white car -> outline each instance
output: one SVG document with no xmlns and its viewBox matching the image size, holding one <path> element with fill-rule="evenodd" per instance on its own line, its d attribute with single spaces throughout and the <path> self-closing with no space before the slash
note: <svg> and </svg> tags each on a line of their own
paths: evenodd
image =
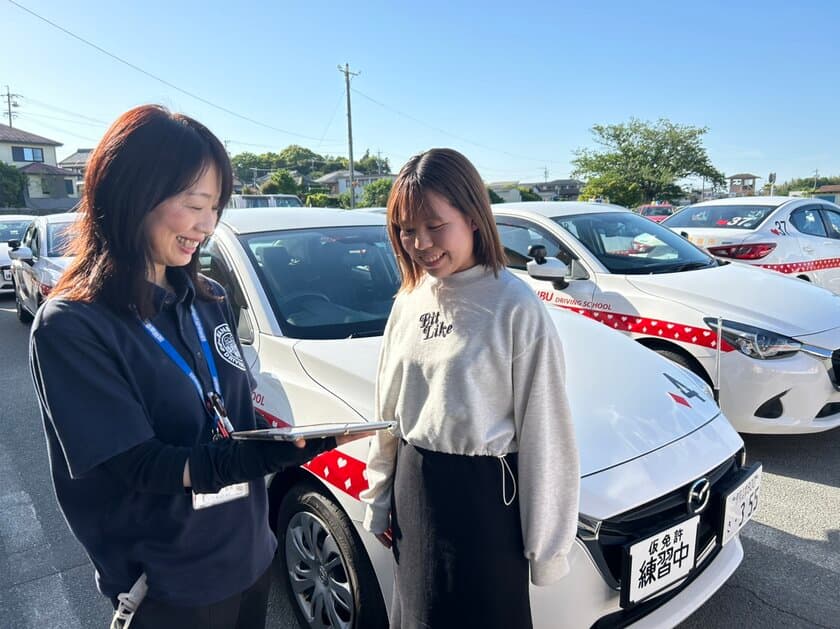
<svg viewBox="0 0 840 629">
<path fill-rule="evenodd" d="M 35 217 L 18 243 L 14 242 L 15 247 L 10 247 L 9 254 L 12 260 L 11 268 L 14 284 L 16 307 L 18 319 L 23 323 L 31 322 L 38 308 L 57 282 L 70 260 L 65 254 L 68 237 L 67 230 L 81 215 L 74 212 Z"/>
<path fill-rule="evenodd" d="M 757 507 L 761 466 L 746 466 L 743 442 L 720 411 L 702 379 L 617 334 L 583 318 L 557 311 L 553 315 L 565 345 L 569 395 L 581 452 L 581 512 L 578 537 L 570 556 L 572 573 L 553 587 L 531 589 L 535 627 L 606 627 L 623 623 L 637 627 L 674 626 L 705 602 L 732 574 L 744 555 L 737 533 Z M 246 360 L 259 383 L 252 397 L 258 412 L 275 425 L 303 425 L 325 421 L 364 422 L 374 418 L 374 385 L 382 335 L 399 283 L 398 269 L 386 233 L 383 215 L 309 208 L 302 210 L 243 210 L 227 213 L 200 253 L 201 271 L 223 284 L 231 297 Z M 360 527 L 364 509 L 357 496 L 366 487 L 365 470 L 369 439 L 324 454 L 305 466 L 275 476 L 270 484 L 271 516 L 280 540 L 280 556 L 294 608 L 305 627 L 387 628 L 386 604 L 391 598 L 393 577 L 391 553 Z M 626 365 L 632 365 L 636 379 L 626 377 Z"/>
<path fill-rule="evenodd" d="M 11 269 L 11 259 L 8 254 L 9 246 L 9 241 L 19 241 L 34 218 L 34 216 L 24 215 L 0 215 L 0 292 L 14 289 L 13 279 Z"/>
<path fill-rule="evenodd" d="M 840 297 L 814 285 L 748 265 L 722 263 L 664 227 L 620 207 L 606 204 L 533 202 L 494 205 L 494 213 L 511 269 L 522 277 L 548 305 L 579 313 L 608 325 L 698 374 L 718 389 L 721 408 L 738 431 L 748 433 L 789 433 L 820 432 L 840 425 Z M 528 264 L 531 245 L 543 246 L 546 255 L 545 264 Z M 627 365 L 627 370 L 635 376 L 633 365 Z"/>
<path fill-rule="evenodd" d="M 805 280 L 840 294 L 840 206 L 819 199 L 764 196 L 720 199 L 689 206 L 665 220 L 662 224 L 709 251 L 714 256 L 762 267 Z"/>
</svg>

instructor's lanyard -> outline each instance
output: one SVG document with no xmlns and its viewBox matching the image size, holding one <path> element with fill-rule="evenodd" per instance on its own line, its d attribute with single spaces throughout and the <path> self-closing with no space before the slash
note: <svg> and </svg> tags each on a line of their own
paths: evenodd
<svg viewBox="0 0 840 629">
<path fill-rule="evenodd" d="M 202 324 L 193 304 L 190 310 L 193 321 L 213 383 L 214 391 L 204 393 L 204 389 L 197 376 L 184 359 L 156 327 L 148 320 L 140 320 L 145 329 L 167 355 L 182 371 L 192 381 L 201 401 L 214 421 L 213 434 L 213 440 L 228 438 L 233 431 L 233 427 L 228 418 L 221 395 L 221 390 L 214 358 Z"/>
</svg>

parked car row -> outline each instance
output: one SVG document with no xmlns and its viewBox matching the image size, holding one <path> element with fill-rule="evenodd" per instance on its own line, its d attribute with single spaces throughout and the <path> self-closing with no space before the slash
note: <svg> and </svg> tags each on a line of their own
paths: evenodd
<svg viewBox="0 0 840 629">
<path fill-rule="evenodd" d="M 704 603 L 732 574 L 744 556 L 738 532 L 755 513 L 760 500 L 761 466 L 748 460 L 738 432 L 812 432 L 840 425 L 840 297 L 810 283 L 709 254 L 666 227 L 694 205 L 660 225 L 620 207 L 601 203 L 530 203 L 494 205 L 495 217 L 510 266 L 547 305 L 564 342 L 568 372 L 567 388 L 581 451 L 581 497 L 578 536 L 570 558 L 572 574 L 553 587 L 531 590 L 535 627 L 568 626 L 675 626 Z M 381 210 L 364 212 L 302 208 L 241 208 L 226 214 L 199 254 L 201 272 L 223 284 L 231 300 L 245 357 L 256 378 L 255 409 L 274 425 L 297 425 L 330 421 L 364 422 L 374 420 L 374 385 L 381 338 L 400 280 Z M 278 533 L 287 589 L 304 627 L 385 627 L 393 580 L 390 553 L 361 527 L 368 442 L 354 442 L 270 479 L 271 517 Z M 61 270 L 48 255 L 68 224 L 59 218 L 46 217 L 33 222 L 12 252 L 19 315 L 33 314 Z M 32 278 L 27 293 L 18 288 L 29 274 Z"/>
<path fill-rule="evenodd" d="M 34 218 L 33 216 L 23 215 L 4 215 L 0 217 L 0 291 L 12 290 L 14 286 L 11 268 L 11 259 L 9 256 L 9 250 L 8 241 L 20 240 Z"/>
</svg>

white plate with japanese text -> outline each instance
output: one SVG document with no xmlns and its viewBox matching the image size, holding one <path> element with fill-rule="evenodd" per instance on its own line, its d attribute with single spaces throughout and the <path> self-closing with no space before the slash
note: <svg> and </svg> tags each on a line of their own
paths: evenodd
<svg viewBox="0 0 840 629">
<path fill-rule="evenodd" d="M 625 560 L 625 573 L 622 580 L 622 606 L 633 605 L 663 590 L 687 576 L 695 564 L 697 529 L 701 516 L 697 515 L 629 546 Z"/>
<path fill-rule="evenodd" d="M 756 513 L 758 508 L 762 469 L 761 464 L 755 464 L 748 472 L 748 476 L 725 495 L 722 520 L 721 535 L 721 545 L 724 545 L 731 540 Z"/>
</svg>

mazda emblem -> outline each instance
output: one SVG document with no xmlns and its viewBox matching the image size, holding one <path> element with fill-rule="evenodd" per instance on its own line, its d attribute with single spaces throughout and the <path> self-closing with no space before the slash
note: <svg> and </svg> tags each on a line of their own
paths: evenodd
<svg viewBox="0 0 840 629">
<path fill-rule="evenodd" d="M 702 512 L 706 507 L 709 501 L 711 492 L 711 485 L 707 478 L 701 478 L 692 485 L 688 493 L 687 502 L 687 510 L 690 515 L 695 515 Z"/>
</svg>

